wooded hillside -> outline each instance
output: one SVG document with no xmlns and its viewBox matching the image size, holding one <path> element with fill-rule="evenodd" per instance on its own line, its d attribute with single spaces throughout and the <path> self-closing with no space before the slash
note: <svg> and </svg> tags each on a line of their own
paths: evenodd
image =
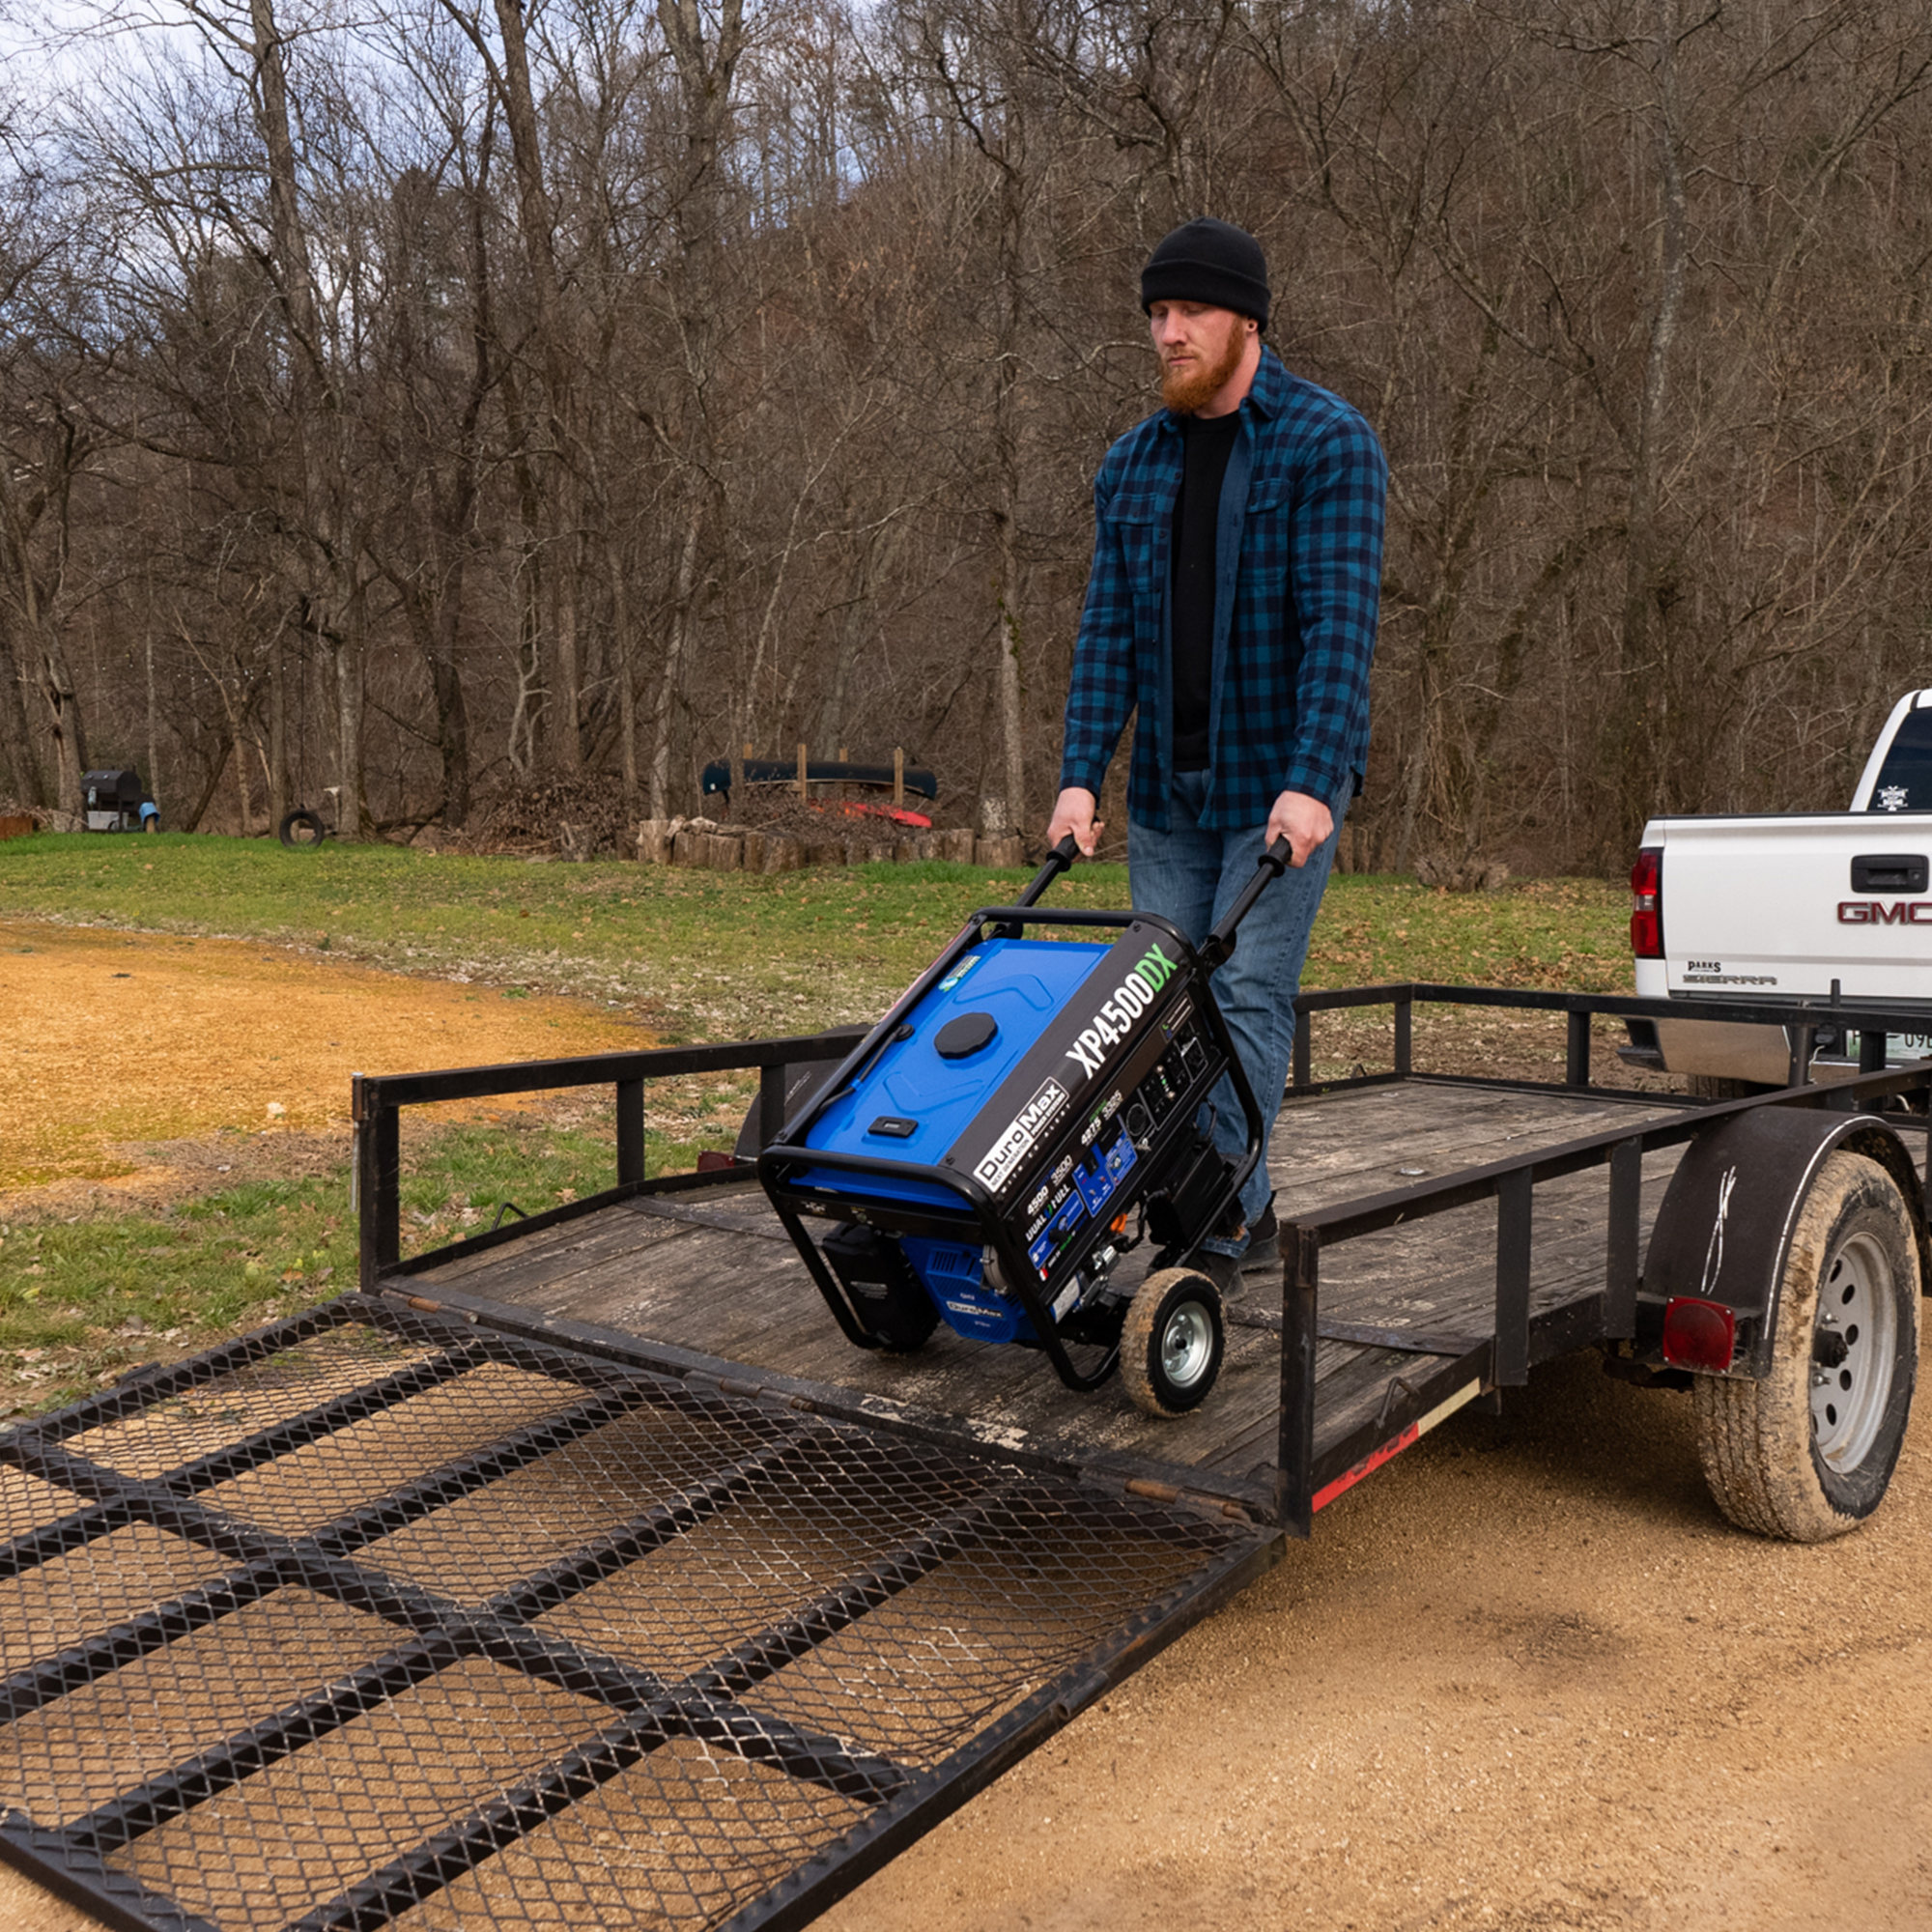
<svg viewBox="0 0 1932 1932">
<path fill-rule="evenodd" d="M 1393 471 L 1370 792 L 1356 810 L 1360 863 L 1617 867 L 1647 810 L 1841 805 L 1890 698 L 1928 672 L 1932 505 L 1915 487 L 1931 454 L 1932 14 L 1913 0 L 173 0 L 111 18 L 0 105 L 0 793 L 72 810 L 89 765 L 138 763 L 173 825 L 257 830 L 339 784 L 349 826 L 465 825 L 493 789 L 593 776 L 652 816 L 696 809 L 698 767 L 729 753 L 908 755 L 936 769 L 954 821 L 1037 833 L 1057 781 L 1059 720 L 1091 541 L 1090 481 L 1108 440 L 1155 403 L 1136 271 L 1162 232 L 1202 211 L 1250 226 L 1270 252 L 1277 349 L 1377 424 Z"/>
</svg>

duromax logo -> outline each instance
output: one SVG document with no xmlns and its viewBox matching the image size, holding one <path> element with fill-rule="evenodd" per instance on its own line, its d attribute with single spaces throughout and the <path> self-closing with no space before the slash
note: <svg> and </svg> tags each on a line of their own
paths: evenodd
<svg viewBox="0 0 1932 1932">
<path fill-rule="evenodd" d="M 989 1188 L 999 1191 L 1037 1142 L 1040 1132 L 1067 1103 L 1067 1092 L 1056 1079 L 1048 1078 L 1003 1131 L 973 1172 Z"/>
<path fill-rule="evenodd" d="M 1107 1051 L 1126 1037 L 1134 1021 L 1144 1012 L 1179 967 L 1155 945 L 1138 961 L 1079 1035 L 1065 1056 L 1075 1060 L 1088 1077 L 1099 1073 Z"/>
</svg>

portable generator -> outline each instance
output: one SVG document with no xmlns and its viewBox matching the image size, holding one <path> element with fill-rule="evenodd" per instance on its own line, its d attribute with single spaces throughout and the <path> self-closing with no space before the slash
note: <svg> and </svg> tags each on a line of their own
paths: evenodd
<svg viewBox="0 0 1932 1932">
<path fill-rule="evenodd" d="M 1121 1366 L 1131 1395 L 1149 1413 L 1178 1415 L 1203 1401 L 1218 1374 L 1224 1342 L 1219 1294 L 1206 1276 L 1179 1266 L 1208 1234 L 1239 1228 L 1238 1191 L 1258 1159 L 1265 1123 L 1209 988 L 1209 975 L 1233 950 L 1239 923 L 1290 857 L 1286 840 L 1270 845 L 1230 912 L 1197 949 L 1169 922 L 1144 913 L 1041 909 L 1037 901 L 1076 854 L 1070 837 L 1058 846 L 1015 905 L 978 909 L 945 951 L 757 1156 L 759 1179 L 838 1324 L 856 1346 L 903 1352 L 922 1347 L 943 1319 L 961 1337 L 1041 1349 L 1069 1389 L 1093 1390 Z M 1214 1145 L 1215 1093 L 1225 1077 L 1244 1117 L 1245 1154 L 1232 1161 Z M 1115 1285 L 1122 1257 L 1149 1238 L 1157 1249 L 1144 1281 Z M 818 1241 L 807 1222 L 838 1224 Z"/>
</svg>

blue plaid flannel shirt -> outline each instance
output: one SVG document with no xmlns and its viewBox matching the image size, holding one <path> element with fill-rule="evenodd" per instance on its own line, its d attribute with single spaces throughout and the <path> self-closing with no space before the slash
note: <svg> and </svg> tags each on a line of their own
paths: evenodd
<svg viewBox="0 0 1932 1932">
<path fill-rule="evenodd" d="M 1264 349 L 1223 486 L 1219 526 L 1209 718 L 1210 785 L 1201 824 L 1220 830 L 1261 825 L 1284 789 L 1333 801 L 1364 767 L 1369 738 L 1369 674 L 1377 629 L 1387 470 L 1379 442 L 1364 418 L 1342 399 L 1291 374 L 1270 350 Z M 1170 592 L 1174 509 L 1182 474 L 1184 443 L 1176 418 L 1164 409 L 1124 435 L 1110 449 L 1095 479 L 1095 545 L 1065 712 L 1062 787 L 1081 786 L 1096 795 L 1130 712 L 1139 711 L 1127 799 L 1130 819 L 1166 831 L 1172 769 Z"/>
</svg>

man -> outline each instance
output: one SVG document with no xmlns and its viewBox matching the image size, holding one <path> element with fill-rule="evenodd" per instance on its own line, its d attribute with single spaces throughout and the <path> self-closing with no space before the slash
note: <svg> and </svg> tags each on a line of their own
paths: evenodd
<svg viewBox="0 0 1932 1932">
<path fill-rule="evenodd" d="M 1368 688 L 1378 604 L 1386 466 L 1374 431 L 1347 402 L 1291 374 L 1263 341 L 1271 302 L 1263 249 L 1246 232 L 1204 217 L 1179 227 L 1154 248 L 1142 273 L 1141 298 L 1160 362 L 1164 407 L 1112 445 L 1096 476 L 1094 554 L 1066 706 L 1061 790 L 1047 833 L 1053 844 L 1069 833 L 1089 857 L 1102 827 L 1094 819 L 1102 780 L 1129 713 L 1139 712 L 1127 798 L 1132 902 L 1201 941 L 1253 875 L 1260 853 L 1277 838 L 1289 840 L 1293 867 L 1264 894 L 1212 986 L 1269 1125 L 1290 1067 L 1299 977 L 1344 811 L 1359 786 L 1369 739 Z M 1273 1262 L 1275 1221 L 1264 1150 L 1240 1197 L 1241 1227 L 1208 1236 L 1195 1260 L 1229 1293 L 1242 1268 Z M 1227 1084 L 1216 1096 L 1215 1140 L 1232 1158 L 1245 1146 L 1245 1124 Z"/>
</svg>

